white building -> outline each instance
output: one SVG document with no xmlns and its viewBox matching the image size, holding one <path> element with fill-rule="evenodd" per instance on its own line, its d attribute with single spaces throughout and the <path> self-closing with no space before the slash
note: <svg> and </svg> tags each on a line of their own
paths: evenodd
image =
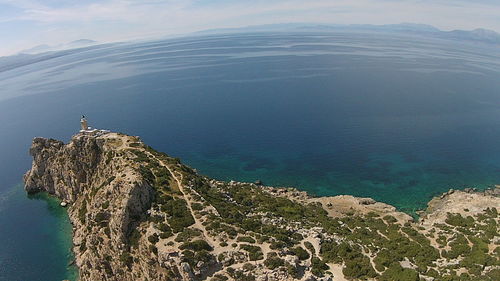
<svg viewBox="0 0 500 281">
<path fill-rule="evenodd" d="M 101 130 L 95 129 L 89 126 L 87 120 L 83 114 L 82 117 L 80 121 L 81 127 L 80 133 L 85 134 L 94 135 L 99 136 L 110 132 L 111 131 L 105 130 Z"/>
</svg>

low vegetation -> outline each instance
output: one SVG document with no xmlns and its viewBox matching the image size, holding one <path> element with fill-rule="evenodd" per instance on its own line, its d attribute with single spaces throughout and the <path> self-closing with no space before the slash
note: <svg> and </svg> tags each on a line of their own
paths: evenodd
<svg viewBox="0 0 500 281">
<path fill-rule="evenodd" d="M 395 216 L 378 214 L 374 212 L 361 214 L 351 211 L 343 216 L 331 217 L 320 203 L 307 203 L 275 192 L 266 188 L 246 183 L 227 183 L 211 180 L 198 174 L 177 159 L 156 151 L 140 142 L 132 142 L 126 150 L 137 172 L 153 191 L 154 199 L 147 215 L 132 218 L 132 226 L 126 234 L 125 248 L 118 259 L 129 271 L 134 265 L 138 253 L 149 250 L 155 258 L 163 257 L 158 251 L 175 249 L 180 252 L 175 255 L 178 261 L 187 263 L 195 272 L 204 265 L 217 263 L 223 269 L 206 280 L 256 280 L 254 273 L 264 270 L 276 271 L 294 278 L 301 278 L 305 268 L 316 277 L 330 276 L 330 264 L 342 265 L 342 273 L 348 280 L 419 281 L 431 277 L 441 280 L 500 280 L 500 248 L 498 240 L 499 217 L 497 208 L 489 208 L 477 215 L 463 215 L 449 212 L 445 219 L 429 228 L 415 223 L 401 224 Z M 113 234 L 109 226 L 114 202 L 110 199 L 93 205 L 91 198 L 83 198 L 77 215 L 80 222 L 104 232 L 109 240 Z M 104 193 L 101 189 L 109 185 L 115 185 L 127 175 L 119 177 L 110 177 L 97 187 L 93 187 L 91 197 Z M 100 253 L 91 243 L 85 241 L 78 246 L 81 252 L 91 250 L 94 255 Z M 116 155 L 107 153 L 103 161 L 110 165 Z M 224 247 L 224 253 L 217 252 L 217 261 L 214 256 L 214 247 Z M 108 272 L 112 265 L 111 260 L 102 265 Z M 88 214 L 92 205 L 99 210 Z M 280 189 L 280 193 L 288 193 L 286 189 Z M 171 276 L 178 276 L 179 272 L 172 272 Z M 177 180 L 182 180 L 180 189 Z"/>
</svg>

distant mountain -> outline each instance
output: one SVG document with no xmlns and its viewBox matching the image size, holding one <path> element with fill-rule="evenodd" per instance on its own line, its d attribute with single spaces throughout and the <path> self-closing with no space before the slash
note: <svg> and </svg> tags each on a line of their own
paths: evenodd
<svg viewBox="0 0 500 281">
<path fill-rule="evenodd" d="M 45 52 L 50 51 L 52 47 L 46 44 L 41 44 L 43 45 L 38 45 L 34 47 L 21 51 L 21 53 L 26 54 L 33 54 Z"/>
<path fill-rule="evenodd" d="M 500 34 L 496 33 L 495 31 L 484 29 L 474 29 L 476 30 L 469 31 L 459 30 L 455 30 L 448 32 L 446 32 L 448 36 L 448 37 L 457 39 L 468 40 L 473 40 L 487 42 L 495 44 L 500 44 Z"/>
<path fill-rule="evenodd" d="M 48 51 L 41 51 L 40 53 L 34 54 L 22 53 L 15 55 L 10 56 L 0 57 L 0 72 L 10 70 L 19 67 L 43 61 L 50 60 L 50 59 L 66 55 L 71 52 L 69 51 L 54 52 Z M 43 48 L 37 46 L 31 49 L 43 50 Z"/>
<path fill-rule="evenodd" d="M 434 26 L 424 24 L 406 23 L 402 23 L 400 24 L 392 24 L 380 25 L 358 24 L 339 26 L 336 27 L 338 28 L 358 29 L 377 30 L 385 31 L 406 32 L 442 32 Z"/>
<path fill-rule="evenodd" d="M 100 44 L 95 41 L 84 39 L 58 45 L 57 47 L 45 45 L 39 45 L 27 50 L 25 50 L 15 55 L 0 57 L 0 72 L 6 71 L 27 65 L 52 59 L 72 54 L 90 49 L 100 48 L 104 48 L 111 45 L 118 44 L 116 43 L 112 43 Z"/>
<path fill-rule="evenodd" d="M 94 44 L 98 42 L 93 40 L 87 39 L 78 39 L 80 40 L 76 40 L 69 43 L 67 44 L 83 44 L 87 45 L 90 44 Z"/>
<path fill-rule="evenodd" d="M 305 23 L 284 23 L 280 24 L 271 24 L 255 25 L 242 27 L 230 28 L 222 28 L 203 30 L 192 33 L 195 34 L 217 34 L 224 33 L 247 32 L 261 32 L 266 31 L 270 32 L 275 31 L 280 31 L 293 30 L 300 29 L 306 27 L 314 27 L 312 26 L 318 27 L 318 25 L 311 24 Z"/>
<path fill-rule="evenodd" d="M 98 42 L 93 40 L 87 39 L 80 39 L 67 43 L 65 43 L 51 46 L 46 44 L 40 45 L 35 46 L 35 47 L 24 50 L 23 50 L 19 53 L 23 54 L 38 54 L 46 52 L 57 51 L 76 48 L 85 47 L 93 45 L 98 44 Z"/>
<path fill-rule="evenodd" d="M 410 23 L 392 24 L 381 25 L 359 24 L 344 25 L 334 24 L 295 23 L 273 24 L 250 26 L 237 28 L 232 28 L 214 29 L 197 32 L 194 34 L 210 34 L 225 33 L 248 32 L 255 32 L 266 31 L 270 32 L 285 31 L 366 31 L 383 32 L 408 33 L 447 39 L 474 41 L 493 44 L 500 44 L 500 35 L 494 31 L 485 29 L 477 29 L 469 31 L 463 30 L 443 31 L 431 25 Z"/>
<path fill-rule="evenodd" d="M 382 27 L 389 28 L 391 28 L 395 30 L 399 30 L 403 31 L 410 30 L 420 31 L 431 32 L 440 32 L 440 30 L 433 26 L 425 24 L 406 23 L 402 23 L 400 24 L 396 24 L 382 25 Z"/>
</svg>

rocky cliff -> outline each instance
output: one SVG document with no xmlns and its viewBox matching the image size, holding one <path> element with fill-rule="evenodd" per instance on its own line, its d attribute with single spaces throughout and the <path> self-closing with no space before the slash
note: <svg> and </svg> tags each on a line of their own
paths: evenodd
<svg viewBox="0 0 500 281">
<path fill-rule="evenodd" d="M 483 193 L 454 191 L 432 200 L 420 221 L 416 222 L 393 207 L 370 199 L 345 196 L 314 198 L 293 188 L 276 188 L 236 182 L 221 182 L 201 176 L 178 160 L 145 145 L 139 138 L 116 133 L 100 135 L 76 134 L 68 144 L 52 139 L 34 138 L 30 152 L 34 159 L 32 167 L 25 176 L 25 189 L 31 193 L 45 191 L 68 203 L 68 211 L 73 227 L 73 249 L 80 272 L 80 280 L 297 280 L 480 280 L 500 280 L 500 239 L 498 234 L 500 197 L 495 192 Z"/>
<path fill-rule="evenodd" d="M 129 234 L 135 229 L 150 207 L 155 195 L 154 189 L 137 171 L 126 158 L 127 153 L 120 148 L 128 138 L 117 135 L 97 137 L 82 134 L 74 137 L 69 144 L 65 145 L 59 141 L 51 139 L 34 138 L 30 153 L 34 159 L 32 168 L 25 176 L 25 187 L 28 192 L 46 191 L 56 196 L 70 205 L 68 209 L 74 232 L 74 250 L 76 254 L 76 263 L 81 273 L 81 280 L 109 280 L 104 278 L 107 274 L 116 278 L 111 280 L 136 280 L 133 275 L 123 274 L 123 266 L 118 257 L 127 252 Z M 148 261 L 137 260 L 146 264 Z"/>
</svg>

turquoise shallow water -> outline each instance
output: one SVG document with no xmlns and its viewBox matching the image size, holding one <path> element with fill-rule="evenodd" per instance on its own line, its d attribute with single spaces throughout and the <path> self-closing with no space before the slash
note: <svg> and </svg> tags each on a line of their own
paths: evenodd
<svg viewBox="0 0 500 281">
<path fill-rule="evenodd" d="M 391 204 L 409 213 L 424 207 L 432 197 L 451 188 L 477 187 L 484 188 L 500 183 L 500 50 L 495 46 L 385 33 L 310 32 L 306 33 L 266 33 L 201 36 L 146 42 L 115 44 L 0 61 L 0 199 L 0 238 L 8 243 L 0 246 L 0 280 L 61 280 L 68 274 L 69 246 L 67 218 L 54 201 L 27 198 L 18 185 L 31 160 L 28 151 L 32 138 L 38 136 L 67 140 L 78 130 L 80 114 L 86 114 L 92 126 L 139 136 L 148 144 L 182 160 L 204 174 L 218 179 L 248 181 L 260 180 L 269 185 L 296 187 L 316 195 L 348 194 L 371 197 Z"/>
<path fill-rule="evenodd" d="M 312 165 L 296 164 L 300 166 L 293 168 L 275 159 L 272 168 L 258 167 L 248 170 L 250 165 L 258 165 L 253 161 L 245 162 L 237 158 L 223 157 L 216 160 L 210 160 L 211 166 L 201 171 L 209 175 L 213 175 L 220 179 L 227 180 L 236 179 L 253 182 L 264 178 L 265 184 L 277 186 L 293 186 L 306 191 L 315 196 L 331 196 L 345 194 L 371 198 L 397 206 L 399 210 L 415 215 L 415 211 L 425 208 L 428 201 L 434 197 L 451 188 L 460 189 L 467 187 L 474 187 L 480 190 L 491 187 L 498 183 L 498 169 L 496 165 L 485 165 L 470 174 L 472 170 L 464 171 L 456 171 L 456 167 L 439 168 L 436 163 L 416 163 L 403 159 L 401 155 L 385 155 L 381 157 L 375 156 L 361 166 L 359 172 L 355 174 L 341 174 L 329 171 L 318 171 Z M 198 159 L 193 156 L 192 165 L 196 167 L 206 167 L 205 159 Z M 303 177 L 305 173 L 313 174 L 317 172 L 317 176 Z M 447 173 L 453 173 L 454 179 L 450 180 Z M 231 175 L 220 171 L 232 171 Z M 333 191 L 331 185 L 336 186 Z M 387 188 L 393 192 L 388 193 Z M 296 161 L 301 162 L 298 158 Z"/>
<path fill-rule="evenodd" d="M 20 281 L 25 280 L 61 280 L 65 279 L 73 281 L 77 280 L 77 268 L 68 264 L 73 258 L 71 250 L 71 225 L 65 209 L 59 206 L 59 201 L 44 194 L 39 194 L 27 197 L 20 184 L 2 193 L 0 200 L 0 224 L 3 228 L 0 232 L 0 274 L 0 280 Z"/>
</svg>

